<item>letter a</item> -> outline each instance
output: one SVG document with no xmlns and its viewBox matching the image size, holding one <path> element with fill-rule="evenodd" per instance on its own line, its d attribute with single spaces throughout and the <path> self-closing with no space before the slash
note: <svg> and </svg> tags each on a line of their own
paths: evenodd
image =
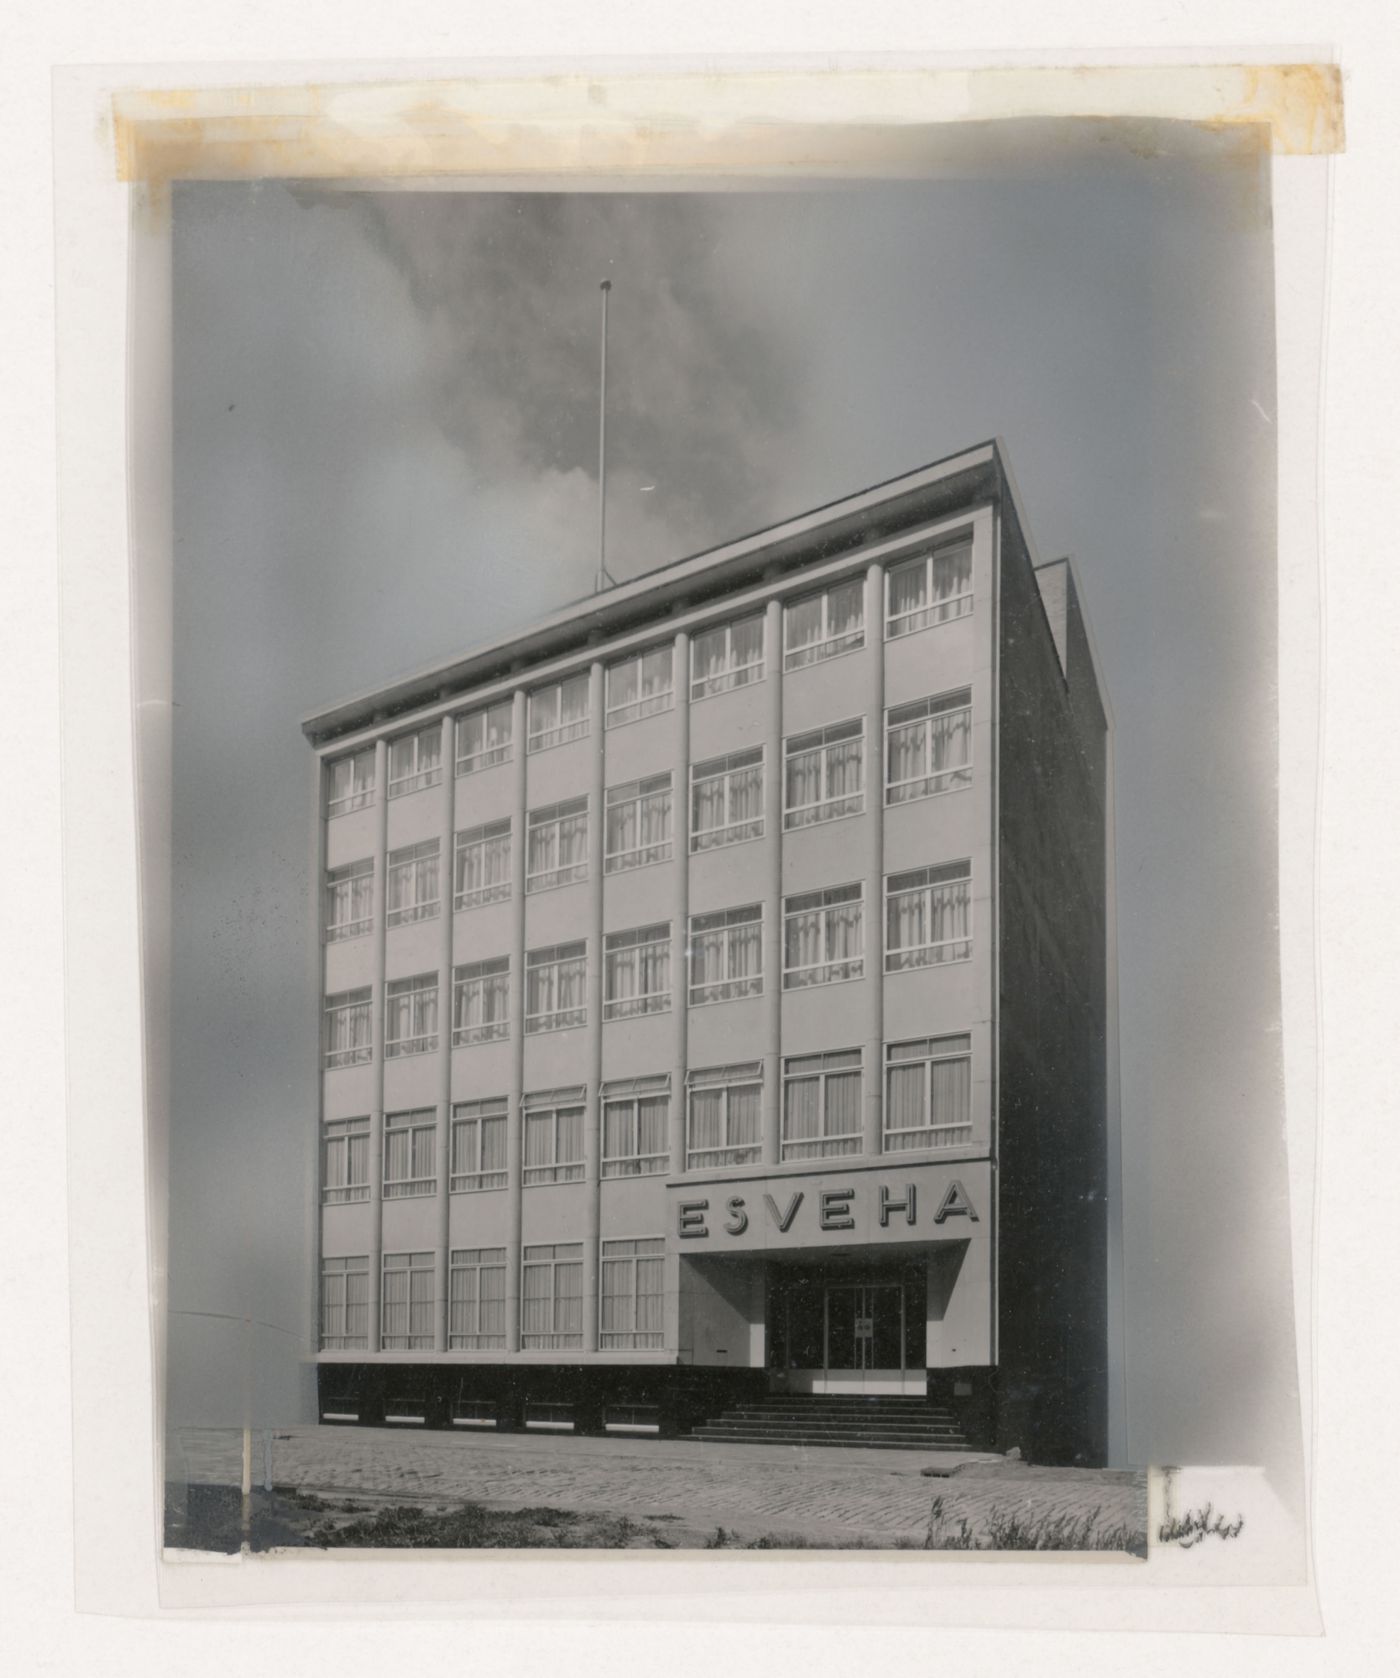
<svg viewBox="0 0 1400 1678">
<path fill-rule="evenodd" d="M 950 1184 L 933 1218 L 934 1224 L 941 1224 L 950 1216 L 959 1215 L 968 1217 L 970 1221 L 979 1221 L 979 1216 L 974 1206 L 960 1182 L 954 1179 Z"/>
</svg>

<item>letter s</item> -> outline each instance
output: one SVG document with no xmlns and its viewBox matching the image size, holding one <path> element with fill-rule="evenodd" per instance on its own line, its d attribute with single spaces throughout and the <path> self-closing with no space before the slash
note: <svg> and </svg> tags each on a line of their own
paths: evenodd
<svg viewBox="0 0 1400 1678">
<path fill-rule="evenodd" d="M 748 1225 L 748 1217 L 744 1208 L 745 1202 L 742 1196 L 734 1196 L 727 1201 L 726 1208 L 730 1220 L 725 1225 L 726 1233 L 737 1236 L 745 1232 Z"/>
</svg>

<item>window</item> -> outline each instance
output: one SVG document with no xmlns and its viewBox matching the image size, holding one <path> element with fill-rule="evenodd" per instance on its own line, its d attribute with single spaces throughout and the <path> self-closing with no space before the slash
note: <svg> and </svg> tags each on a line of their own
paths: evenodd
<svg viewBox="0 0 1400 1678">
<path fill-rule="evenodd" d="M 669 1010 L 671 1004 L 670 953 L 670 924 L 663 923 L 607 935 L 605 941 L 605 988 L 604 1019 L 620 1019 Z"/>
<path fill-rule="evenodd" d="M 373 912 L 373 860 L 366 859 L 328 872 L 326 878 L 325 923 L 325 941 L 332 942 L 363 935 L 371 929 Z"/>
<path fill-rule="evenodd" d="M 396 797 L 438 784 L 442 777 L 442 727 L 435 723 L 412 734 L 403 736 L 391 742 L 389 748 L 389 797 Z"/>
<path fill-rule="evenodd" d="M 972 540 L 965 538 L 887 571 L 887 635 L 892 638 L 972 613 Z"/>
<path fill-rule="evenodd" d="M 729 624 L 697 634 L 691 641 L 691 699 L 695 700 L 761 680 L 764 673 L 764 615 L 760 612 Z"/>
<path fill-rule="evenodd" d="M 586 736 L 589 730 L 590 675 L 586 671 L 530 692 L 528 698 L 528 751 L 533 753 L 564 742 Z"/>
<path fill-rule="evenodd" d="M 458 966 L 454 971 L 453 1014 L 453 1046 L 457 1047 L 506 1038 L 509 1033 L 509 957 L 501 957 Z"/>
<path fill-rule="evenodd" d="M 588 848 L 588 799 L 583 797 L 529 812 L 526 892 L 545 890 L 584 879 L 587 874 Z"/>
<path fill-rule="evenodd" d="M 529 952 L 526 959 L 526 1033 L 533 1033 L 564 1029 L 584 1025 L 586 1018 L 586 944 L 582 941 Z"/>
<path fill-rule="evenodd" d="M 862 1057 L 860 1049 L 789 1058 L 785 1061 L 782 1130 L 782 1159 L 787 1160 L 832 1157 L 859 1154 L 862 1146 Z"/>
<path fill-rule="evenodd" d="M 437 1050 L 438 1008 L 437 979 L 436 974 L 426 974 L 390 982 L 386 988 L 385 1057 L 396 1057 Z"/>
<path fill-rule="evenodd" d="M 971 786 L 971 690 L 964 689 L 891 709 L 887 715 L 887 801 L 892 804 Z"/>
<path fill-rule="evenodd" d="M 688 1079 L 687 1169 L 744 1164 L 758 1161 L 761 1150 L 762 1062 L 754 1062 L 690 1072 Z"/>
<path fill-rule="evenodd" d="M 330 762 L 326 765 L 326 815 L 332 817 L 368 806 L 374 801 L 375 748 L 370 746 Z"/>
<path fill-rule="evenodd" d="M 858 883 L 795 896 L 786 900 L 784 930 L 784 988 L 799 988 L 861 977 L 863 973 L 863 887 Z"/>
<path fill-rule="evenodd" d="M 669 1166 L 669 1133 L 670 1079 L 663 1076 L 611 1082 L 603 1087 L 602 1178 L 664 1173 Z"/>
<path fill-rule="evenodd" d="M 368 1062 L 372 1057 L 371 990 L 365 987 L 327 996 L 325 1006 L 325 1064 L 328 1069 Z"/>
<path fill-rule="evenodd" d="M 453 1108 L 451 1126 L 451 1157 L 450 1192 L 475 1192 L 507 1187 L 507 1100 L 502 1097 L 459 1103 Z"/>
<path fill-rule="evenodd" d="M 467 1350 L 504 1348 L 506 1344 L 506 1250 L 501 1247 L 451 1250 L 449 1270 L 449 1348 Z"/>
<path fill-rule="evenodd" d="M 864 807 L 864 721 L 858 719 L 789 738 L 785 744 L 785 827 L 791 829 L 861 812 Z"/>
<path fill-rule="evenodd" d="M 456 774 L 463 775 L 510 761 L 513 755 L 513 707 L 511 699 L 506 699 L 459 717 L 456 723 Z"/>
<path fill-rule="evenodd" d="M 664 1237 L 606 1240 L 601 1243 L 600 1270 L 600 1349 L 658 1349 L 663 1346 L 664 1270 Z"/>
<path fill-rule="evenodd" d="M 891 972 L 967 959 L 971 953 L 971 865 L 967 860 L 935 867 L 928 867 L 888 877 L 886 884 L 886 972 Z"/>
<path fill-rule="evenodd" d="M 433 1108 L 385 1115 L 383 1199 L 416 1197 L 433 1194 L 436 1186 L 435 1152 L 436 1118 Z"/>
<path fill-rule="evenodd" d="M 454 908 L 462 910 L 486 903 L 508 899 L 511 893 L 511 819 L 504 819 L 458 832 L 455 838 L 454 865 Z"/>
<path fill-rule="evenodd" d="M 321 1347 L 327 1350 L 366 1349 L 368 1344 L 368 1256 L 361 1255 L 356 1257 L 327 1258 L 322 1261 L 321 1320 Z"/>
<path fill-rule="evenodd" d="M 826 591 L 789 603 L 784 610 L 784 669 L 789 671 L 864 645 L 864 581 L 858 578 L 834 586 Z"/>
<path fill-rule="evenodd" d="M 569 1243 L 550 1245 L 525 1245 L 522 1258 L 522 1346 L 526 1349 L 565 1349 L 582 1347 L 582 1243 Z"/>
<path fill-rule="evenodd" d="M 432 1349 L 434 1342 L 434 1255 L 430 1252 L 384 1254 L 381 1341 L 383 1349 Z"/>
<path fill-rule="evenodd" d="M 344 1120 L 328 1121 L 323 1125 L 323 1153 L 322 1176 L 324 1203 L 333 1204 L 369 1200 L 369 1118 L 364 1116 Z"/>
<path fill-rule="evenodd" d="M 439 884 L 439 841 L 433 838 L 389 853 L 386 926 L 405 924 L 437 916 L 440 907 Z"/>
<path fill-rule="evenodd" d="M 524 1185 L 584 1180 L 584 1086 L 529 1094 L 524 1099 Z"/>
<path fill-rule="evenodd" d="M 606 800 L 605 870 L 615 872 L 671 859 L 672 853 L 672 773 L 667 772 L 608 790 Z"/>
<path fill-rule="evenodd" d="M 691 917 L 689 948 L 689 999 L 692 1006 L 712 1002 L 759 995 L 762 990 L 762 905 L 752 905 L 741 908 Z"/>
<path fill-rule="evenodd" d="M 668 644 L 639 654 L 609 667 L 607 673 L 606 726 L 610 728 L 671 709 L 673 702 L 673 647 Z"/>
<path fill-rule="evenodd" d="M 972 1139 L 970 1037 L 962 1035 L 892 1044 L 887 1049 L 886 1093 L 883 1148 L 888 1153 L 968 1143 Z"/>
<path fill-rule="evenodd" d="M 763 749 L 759 747 L 696 764 L 691 769 L 691 850 L 695 852 L 763 836 L 764 826 L 763 791 Z"/>
</svg>

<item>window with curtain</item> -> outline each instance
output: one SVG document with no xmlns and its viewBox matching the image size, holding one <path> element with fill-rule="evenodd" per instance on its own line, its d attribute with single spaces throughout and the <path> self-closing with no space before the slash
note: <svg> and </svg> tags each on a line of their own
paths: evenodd
<svg viewBox="0 0 1400 1678">
<path fill-rule="evenodd" d="M 513 703 L 508 698 L 460 717 L 456 720 L 456 774 L 463 775 L 510 761 L 513 755 Z"/>
<path fill-rule="evenodd" d="M 526 1349 L 573 1349 L 582 1347 L 583 1305 L 583 1243 L 525 1245 L 522 1256 L 522 1346 Z"/>
<path fill-rule="evenodd" d="M 762 1064 L 757 1062 L 691 1071 L 688 1075 L 687 1140 L 686 1154 L 687 1170 L 757 1162 L 761 1154 Z"/>
<path fill-rule="evenodd" d="M 462 910 L 509 898 L 511 891 L 511 819 L 507 818 L 458 832 L 455 837 L 454 858 L 454 908 Z"/>
<path fill-rule="evenodd" d="M 600 1253 L 600 1349 L 660 1349 L 664 1342 L 664 1237 L 603 1240 Z"/>
<path fill-rule="evenodd" d="M 887 802 L 893 804 L 971 786 L 971 693 L 966 688 L 891 709 L 887 714 L 886 733 L 887 751 L 886 774 Z"/>
<path fill-rule="evenodd" d="M 435 1150 L 436 1134 L 436 1117 L 432 1108 L 386 1115 L 384 1126 L 384 1157 L 383 1194 L 385 1199 L 418 1197 L 433 1194 L 436 1186 Z"/>
<path fill-rule="evenodd" d="M 368 1255 L 323 1259 L 321 1279 L 321 1348 L 327 1350 L 366 1349 L 368 1341 Z"/>
<path fill-rule="evenodd" d="M 449 1346 L 453 1349 L 471 1350 L 500 1349 L 506 1346 L 506 1248 L 451 1249 L 449 1260 Z"/>
<path fill-rule="evenodd" d="M 862 1055 L 859 1049 L 790 1058 L 785 1061 L 781 1151 L 783 1160 L 858 1155 L 862 1146 Z"/>
<path fill-rule="evenodd" d="M 323 1156 L 322 1167 L 323 1201 L 328 1205 L 369 1200 L 369 1159 L 370 1121 L 368 1115 L 348 1119 L 327 1121 L 323 1124 Z"/>
<path fill-rule="evenodd" d="M 371 930 L 373 916 L 373 859 L 366 859 L 326 872 L 325 942 L 338 941 L 363 935 Z"/>
<path fill-rule="evenodd" d="M 764 614 L 758 613 L 695 635 L 691 642 L 691 699 L 696 700 L 761 680 L 764 673 Z"/>
<path fill-rule="evenodd" d="M 531 811 L 528 816 L 527 892 L 545 890 L 586 879 L 588 864 L 588 799 L 582 797 Z"/>
<path fill-rule="evenodd" d="M 764 829 L 763 790 L 763 749 L 759 747 L 695 764 L 691 770 L 691 851 L 695 852 L 762 837 Z"/>
<path fill-rule="evenodd" d="M 527 1186 L 544 1183 L 582 1181 L 584 1174 L 584 1087 L 579 1087 L 528 1094 L 523 1100 L 523 1183 Z"/>
<path fill-rule="evenodd" d="M 327 996 L 325 1004 L 325 1064 L 328 1069 L 368 1062 L 372 1057 L 371 991 L 369 986 Z"/>
<path fill-rule="evenodd" d="M 602 1177 L 640 1176 L 661 1173 L 668 1169 L 670 1153 L 669 1134 L 670 1082 L 668 1075 L 611 1082 L 603 1087 Z"/>
<path fill-rule="evenodd" d="M 381 1321 L 381 1344 L 385 1350 L 432 1350 L 434 1342 L 434 1255 L 430 1252 L 386 1253 L 383 1258 Z"/>
<path fill-rule="evenodd" d="M 534 1033 L 582 1026 L 586 1020 L 586 943 L 581 941 L 528 952 L 526 963 L 526 1033 Z"/>
<path fill-rule="evenodd" d="M 859 578 L 835 585 L 822 593 L 807 596 L 787 604 L 784 611 L 784 669 L 788 671 L 818 662 L 864 645 L 864 580 Z"/>
<path fill-rule="evenodd" d="M 784 988 L 798 988 L 862 977 L 863 973 L 863 886 L 857 883 L 791 897 L 785 900 L 784 935 Z"/>
<path fill-rule="evenodd" d="M 673 646 L 668 644 L 638 654 L 608 667 L 606 674 L 606 727 L 611 728 L 671 709 L 674 696 L 673 669 Z"/>
<path fill-rule="evenodd" d="M 964 1034 L 889 1045 L 886 1052 L 886 1086 L 883 1151 L 890 1153 L 963 1144 L 972 1140 L 970 1036 Z"/>
<path fill-rule="evenodd" d="M 436 974 L 430 973 L 390 982 L 386 989 L 385 1056 L 392 1058 L 436 1050 L 438 1045 L 437 1030 L 438 990 Z"/>
<path fill-rule="evenodd" d="M 689 999 L 692 1006 L 759 995 L 763 988 L 762 934 L 763 906 L 753 905 L 692 917 L 689 926 L 690 971 L 689 976 Z"/>
<path fill-rule="evenodd" d="M 452 1109 L 450 1192 L 476 1192 L 507 1187 L 507 1140 L 508 1110 L 506 1097 L 457 1103 Z"/>
<path fill-rule="evenodd" d="M 326 813 L 329 818 L 368 806 L 374 799 L 375 748 L 371 746 L 329 762 L 326 766 L 325 780 L 326 792 Z"/>
<path fill-rule="evenodd" d="M 861 812 L 864 807 L 864 721 L 857 719 L 789 738 L 785 743 L 785 827 L 791 829 Z"/>
<path fill-rule="evenodd" d="M 605 871 L 616 872 L 667 860 L 672 857 L 672 772 L 667 772 L 610 789 L 606 793 Z"/>
<path fill-rule="evenodd" d="M 670 958 L 670 923 L 660 924 L 609 934 L 605 938 L 604 1019 L 620 1019 L 668 1011 L 671 1003 Z"/>
<path fill-rule="evenodd" d="M 973 610 L 971 537 L 962 537 L 915 559 L 890 568 L 887 573 L 887 636 L 893 638 L 970 614 Z"/>
<path fill-rule="evenodd" d="M 397 738 L 389 744 L 389 798 L 397 797 L 438 784 L 442 777 L 442 727 L 435 723 L 413 733 Z"/>
<path fill-rule="evenodd" d="M 458 1047 L 506 1038 L 509 1033 L 509 957 L 499 957 L 484 961 L 460 965 L 454 970 L 452 1046 Z"/>
<path fill-rule="evenodd" d="M 971 953 L 971 863 L 965 860 L 889 876 L 886 882 L 886 972 L 893 972 L 968 959 Z"/>
<path fill-rule="evenodd" d="M 386 924 L 390 927 L 436 917 L 440 908 L 439 879 L 439 840 L 432 839 L 390 852 L 388 860 Z"/>
<path fill-rule="evenodd" d="M 532 691 L 528 696 L 527 749 L 531 753 L 586 736 L 589 731 L 590 674 L 585 671 Z"/>
</svg>

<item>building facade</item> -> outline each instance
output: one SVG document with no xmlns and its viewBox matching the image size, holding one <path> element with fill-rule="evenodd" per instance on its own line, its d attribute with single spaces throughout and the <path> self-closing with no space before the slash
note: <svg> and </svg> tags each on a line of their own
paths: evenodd
<svg viewBox="0 0 1400 1678">
<path fill-rule="evenodd" d="M 1107 1426 L 1107 719 L 1069 562 L 1035 565 L 1000 447 L 992 443 L 745 539 L 611 588 L 456 662 L 312 716 L 321 1039 L 317 1070 L 319 1381 L 322 1418 L 472 1425 L 687 1430 L 720 1409 L 764 1393 L 897 1395 L 950 1409 L 968 1441 L 1060 1460 L 1103 1461 Z"/>
</svg>

